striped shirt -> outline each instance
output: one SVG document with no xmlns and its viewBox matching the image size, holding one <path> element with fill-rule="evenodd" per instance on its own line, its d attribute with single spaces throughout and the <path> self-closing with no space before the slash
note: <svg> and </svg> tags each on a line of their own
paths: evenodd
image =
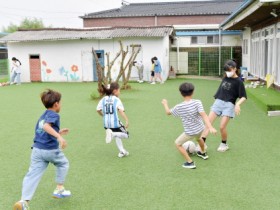
<svg viewBox="0 0 280 210">
<path fill-rule="evenodd" d="M 204 109 L 201 101 L 199 100 L 191 99 L 191 100 L 187 102 L 185 101 L 177 105 L 170 110 L 172 115 L 176 117 L 180 117 L 184 128 L 184 132 L 189 136 L 196 135 L 203 131 L 205 127 L 201 116 L 200 113 L 204 112 Z"/>
<path fill-rule="evenodd" d="M 118 97 L 110 95 L 111 96 L 106 96 L 102 98 L 99 102 L 97 106 L 97 111 L 101 110 L 103 114 L 103 118 L 104 128 L 120 128 L 121 126 L 118 115 L 118 110 L 123 110 L 124 112 L 124 107 L 121 101 Z"/>
</svg>

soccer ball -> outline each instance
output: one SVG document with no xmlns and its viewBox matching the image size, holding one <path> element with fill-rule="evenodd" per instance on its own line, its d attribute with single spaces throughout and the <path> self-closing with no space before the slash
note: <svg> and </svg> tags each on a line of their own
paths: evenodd
<svg viewBox="0 0 280 210">
<path fill-rule="evenodd" d="M 191 154 L 195 153 L 196 149 L 196 146 L 194 142 L 192 141 L 188 141 L 186 142 L 182 145 L 185 150 L 190 154 Z"/>
</svg>

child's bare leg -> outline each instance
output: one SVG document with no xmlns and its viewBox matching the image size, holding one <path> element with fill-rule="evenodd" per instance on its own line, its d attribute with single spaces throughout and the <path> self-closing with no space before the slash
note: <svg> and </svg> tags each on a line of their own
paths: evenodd
<svg viewBox="0 0 280 210">
<path fill-rule="evenodd" d="M 211 124 L 212 124 L 217 117 L 216 113 L 215 113 L 212 111 L 211 110 L 208 117 Z M 209 133 L 209 131 L 208 127 L 205 127 L 205 128 L 201 136 L 201 137 L 206 138 L 207 138 L 207 137 Z"/>
<path fill-rule="evenodd" d="M 226 128 L 228 123 L 230 119 L 229 117 L 225 116 L 223 116 L 220 123 L 220 128 L 221 136 L 222 140 L 227 140 L 227 130 Z"/>
<path fill-rule="evenodd" d="M 201 149 L 201 152 L 203 153 L 207 152 L 205 150 L 205 145 L 204 147 L 205 144 L 203 140 L 203 139 L 200 138 L 198 141 L 198 143 Z"/>
<path fill-rule="evenodd" d="M 192 159 L 191 159 L 186 151 L 182 146 L 183 145 L 177 145 L 176 143 L 176 146 L 179 151 L 183 156 L 186 160 L 187 162 L 191 163 L 192 161 Z"/>
</svg>

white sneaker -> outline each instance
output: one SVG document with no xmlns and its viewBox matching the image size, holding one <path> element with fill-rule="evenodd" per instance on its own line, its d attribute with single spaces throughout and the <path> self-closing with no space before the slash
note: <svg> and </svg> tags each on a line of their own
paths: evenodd
<svg viewBox="0 0 280 210">
<path fill-rule="evenodd" d="M 217 150 L 217 151 L 222 152 L 224 152 L 228 150 L 229 148 L 230 147 L 226 144 L 222 143 L 221 142 Z"/>
<path fill-rule="evenodd" d="M 150 83 L 153 84 L 157 84 L 154 82 Z"/>
<path fill-rule="evenodd" d="M 127 151 L 122 151 L 124 152 L 120 152 L 118 155 L 119 158 L 121 158 L 129 155 L 129 152 Z"/>
<path fill-rule="evenodd" d="M 137 81 L 140 83 L 141 83 L 145 82 L 142 80 Z"/>
<path fill-rule="evenodd" d="M 197 151 L 202 152 L 199 144 L 197 144 L 195 151 L 197 152 L 199 152 Z M 204 147 L 205 152 L 206 151 L 208 147 L 207 146 L 205 142 Z"/>
<path fill-rule="evenodd" d="M 105 140 L 107 144 L 111 143 L 112 139 L 112 130 L 110 129 L 106 129 L 106 139 Z"/>
<path fill-rule="evenodd" d="M 55 189 L 53 193 L 53 198 L 59 198 L 57 199 L 61 198 L 71 197 L 69 196 L 71 196 L 71 192 L 69 190 L 65 190 L 63 187 L 62 189 L 58 190 L 60 189 Z"/>
</svg>

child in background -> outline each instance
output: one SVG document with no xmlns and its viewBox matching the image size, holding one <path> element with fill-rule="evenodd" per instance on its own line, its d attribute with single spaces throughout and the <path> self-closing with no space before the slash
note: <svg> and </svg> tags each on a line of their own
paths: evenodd
<svg viewBox="0 0 280 210">
<path fill-rule="evenodd" d="M 20 74 L 21 76 L 21 63 L 17 58 L 13 57 L 12 60 L 12 71 L 11 69 L 12 75 L 10 83 L 11 85 L 15 83 L 15 79 L 18 86 L 19 85 L 21 84 Z"/>
<path fill-rule="evenodd" d="M 119 98 L 120 92 L 120 88 L 118 83 L 114 82 L 109 85 L 108 86 L 107 88 L 102 85 L 102 93 L 106 95 L 99 102 L 96 109 L 99 115 L 103 117 L 103 121 L 104 127 L 106 130 L 106 143 L 110 143 L 114 137 L 119 151 L 118 156 L 119 157 L 121 158 L 129 155 L 129 153 L 124 147 L 122 141 L 122 139 L 127 139 L 129 136 L 128 131 L 125 129 L 128 128 L 128 118 L 125 113 L 124 111 L 124 107 L 120 99 Z M 125 121 L 125 126 L 123 125 L 119 119 L 118 114 L 119 112 Z"/>
<path fill-rule="evenodd" d="M 151 60 L 152 63 L 151 68 L 151 84 L 156 84 L 154 79 L 155 75 L 154 68 L 155 70 L 155 65 L 153 57 Z"/>
<path fill-rule="evenodd" d="M 220 127 L 221 138 L 221 142 L 217 150 L 217 151 L 221 152 L 226 152 L 229 148 L 227 141 L 228 134 L 226 129 L 230 119 L 235 117 L 235 114 L 238 115 L 240 114 L 240 106 L 247 98 L 247 97 L 244 85 L 242 81 L 239 77 L 240 73 L 236 63 L 236 62 L 232 60 L 228 60 L 224 66 L 225 76 L 222 81 L 214 97 L 215 101 L 211 108 L 209 115 L 209 119 L 212 124 L 218 116 L 221 116 Z M 206 127 L 202 135 L 202 138 L 205 143 L 207 137 L 209 133 L 209 129 Z M 238 102 L 235 101 L 239 98 Z"/>
<path fill-rule="evenodd" d="M 138 72 L 139 79 L 136 81 L 139 83 L 143 83 L 144 82 L 143 79 L 143 74 L 144 66 L 142 62 L 143 61 L 135 61 L 134 60 L 133 65 L 137 68 Z"/>
<path fill-rule="evenodd" d="M 158 77 L 159 81 L 160 79 L 160 84 L 163 84 L 164 82 L 162 79 L 161 75 L 162 69 L 161 65 L 157 57 L 155 57 L 153 58 L 154 62 L 155 67 L 154 65 L 155 79 L 155 83 Z"/>
<path fill-rule="evenodd" d="M 204 111 L 203 106 L 200 100 L 192 99 L 194 90 L 194 86 L 190 83 L 184 83 L 180 85 L 179 90 L 184 100 L 183 102 L 177 105 L 171 109 L 169 108 L 167 100 L 163 99 L 162 101 L 166 114 L 181 118 L 184 129 L 184 131 L 175 141 L 176 146 L 180 153 L 182 154 L 186 161 L 182 166 L 185 168 L 192 169 L 196 168 L 195 164 L 190 157 L 186 150 L 182 145 L 186 142 L 193 139 L 197 140 L 201 148 L 201 151 L 197 151 L 197 155 L 205 160 L 209 158 L 208 157 L 204 148 L 204 141 L 200 138 L 203 131 L 205 127 L 203 121 L 204 121 L 210 132 L 214 134 L 217 132 L 215 128 L 213 128 L 205 112 Z"/>
<path fill-rule="evenodd" d="M 59 114 L 61 107 L 61 93 L 48 89 L 41 94 L 41 100 L 47 110 L 42 114 L 37 123 L 35 128 L 35 132 L 34 143 L 32 147 L 31 161 L 28 173 L 24 177 L 22 189 L 22 196 L 20 201 L 16 202 L 14 206 L 14 210 L 29 210 L 29 202 L 32 198 L 40 181 L 42 176 L 47 168 L 49 163 L 55 164 L 56 170 L 56 180 L 57 186 L 53 193 L 53 198 L 63 198 L 71 196 L 71 192 L 64 189 L 64 185 L 65 179 L 67 175 L 69 167 L 69 162 L 62 151 L 62 149 L 66 148 L 67 144 L 66 140 L 61 136 L 68 133 L 69 129 L 65 128 L 60 130 L 60 118 Z"/>
</svg>

